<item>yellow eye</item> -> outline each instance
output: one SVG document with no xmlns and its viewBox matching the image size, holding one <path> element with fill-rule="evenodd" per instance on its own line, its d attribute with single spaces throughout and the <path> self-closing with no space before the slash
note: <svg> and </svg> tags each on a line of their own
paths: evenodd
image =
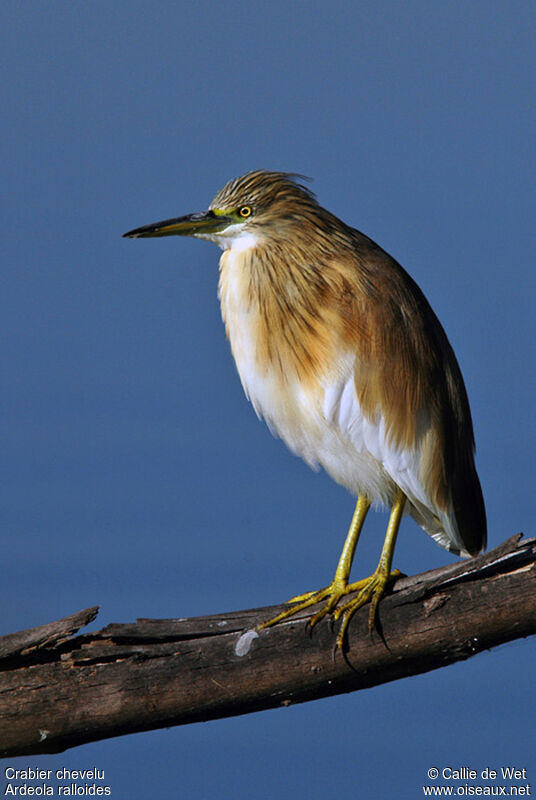
<svg viewBox="0 0 536 800">
<path fill-rule="evenodd" d="M 242 206 L 239 210 L 239 214 L 242 218 L 246 218 L 250 216 L 252 214 L 252 210 L 251 206 L 245 205 L 246 206 Z"/>
</svg>

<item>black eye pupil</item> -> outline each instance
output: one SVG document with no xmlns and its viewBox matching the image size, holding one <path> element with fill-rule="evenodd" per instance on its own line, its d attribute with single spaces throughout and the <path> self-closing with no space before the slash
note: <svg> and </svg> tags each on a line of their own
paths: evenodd
<svg viewBox="0 0 536 800">
<path fill-rule="evenodd" d="M 245 206 L 240 209 L 240 215 L 243 217 L 248 217 L 251 213 L 251 209 L 249 206 Z"/>
</svg>

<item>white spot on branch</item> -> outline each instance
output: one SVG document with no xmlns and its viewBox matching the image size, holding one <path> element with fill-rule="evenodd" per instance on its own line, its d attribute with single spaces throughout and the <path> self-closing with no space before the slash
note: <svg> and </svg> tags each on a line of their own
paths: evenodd
<svg viewBox="0 0 536 800">
<path fill-rule="evenodd" d="M 247 631 L 241 635 L 236 643 L 234 652 L 237 656 L 241 657 L 247 654 L 251 648 L 251 644 L 253 640 L 259 637 L 259 635 L 256 631 L 252 629 Z"/>
</svg>

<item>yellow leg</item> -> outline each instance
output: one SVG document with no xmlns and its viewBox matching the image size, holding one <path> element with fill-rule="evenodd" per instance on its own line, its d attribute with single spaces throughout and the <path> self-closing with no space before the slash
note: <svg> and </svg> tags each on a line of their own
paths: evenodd
<svg viewBox="0 0 536 800">
<path fill-rule="evenodd" d="M 327 599 L 326 605 L 310 619 L 309 624 L 312 627 L 336 606 L 341 597 L 347 593 L 348 581 L 353 558 L 359 537 L 368 511 L 370 507 L 370 501 L 364 496 L 359 495 L 353 516 L 333 580 L 330 585 L 322 589 L 305 593 L 294 597 L 288 602 L 292 607 L 282 612 L 273 618 L 259 625 L 257 629 L 263 629 L 274 625 L 304 609 Z"/>
<path fill-rule="evenodd" d="M 379 561 L 375 572 L 370 577 L 348 586 L 348 592 L 359 590 L 359 595 L 336 609 L 333 617 L 337 619 L 342 616 L 342 622 L 337 638 L 337 647 L 342 648 L 350 619 L 357 610 L 370 601 L 369 618 L 369 631 L 373 630 L 375 623 L 377 607 L 388 583 L 401 574 L 399 570 L 391 571 L 392 562 L 399 528 L 406 500 L 404 493 L 397 488 Z"/>
<path fill-rule="evenodd" d="M 350 525 L 332 583 L 325 590 L 318 590 L 322 592 L 334 586 L 341 587 L 347 586 L 355 551 L 364 522 L 368 511 L 370 507 L 370 502 L 365 496 L 360 496 L 357 501 Z M 309 598 L 320 592 L 316 591 L 312 591 L 292 598 L 289 602 L 296 603 Z"/>
<path fill-rule="evenodd" d="M 308 624 L 312 627 L 329 613 L 333 612 L 335 620 L 342 616 L 342 623 L 337 639 L 337 647 L 342 648 L 347 628 L 352 615 L 362 606 L 372 600 L 369 616 L 369 628 L 373 628 L 377 606 L 388 582 L 402 574 L 397 570 L 391 573 L 391 567 L 395 544 L 406 498 L 401 490 L 397 490 L 378 566 L 373 575 L 352 584 L 348 583 L 352 563 L 356 547 L 371 502 L 364 496 L 359 496 L 348 532 L 333 580 L 326 588 L 296 596 L 289 601 L 291 607 L 258 626 L 258 630 L 270 627 L 292 616 L 298 612 L 326 600 L 322 608 L 311 617 Z M 336 607 L 343 596 L 359 590 L 358 596 L 340 607 Z"/>
</svg>

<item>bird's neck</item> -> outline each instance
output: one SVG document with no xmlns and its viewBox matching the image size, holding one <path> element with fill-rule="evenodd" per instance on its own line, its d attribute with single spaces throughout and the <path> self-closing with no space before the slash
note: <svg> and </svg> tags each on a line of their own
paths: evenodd
<svg viewBox="0 0 536 800">
<path fill-rule="evenodd" d="M 260 246 L 229 248 L 221 255 L 219 293 L 223 318 L 235 360 L 240 372 L 243 364 L 264 374 L 276 373 L 284 382 L 295 377 L 303 386 L 320 381 L 332 365 L 339 340 L 341 287 L 330 273 L 320 269 L 314 261 L 305 257 L 303 252 L 294 252 L 287 242 L 275 243 L 265 248 Z"/>
</svg>

